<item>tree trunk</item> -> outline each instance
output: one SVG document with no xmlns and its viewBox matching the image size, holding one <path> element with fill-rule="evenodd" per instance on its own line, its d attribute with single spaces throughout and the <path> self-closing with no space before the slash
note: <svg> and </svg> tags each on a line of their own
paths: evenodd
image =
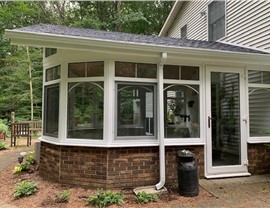
<svg viewBox="0 0 270 208">
<path fill-rule="evenodd" d="M 119 0 L 120 1 L 116 1 L 115 4 L 115 9 L 117 18 L 119 18 L 121 10 L 121 1 Z M 119 23 L 121 22 L 117 23 L 115 27 L 115 31 L 120 32 L 121 32 L 122 28 L 121 27 L 121 23 Z"/>
<path fill-rule="evenodd" d="M 32 66 L 29 52 L 29 48 L 30 47 L 26 46 L 27 57 L 28 61 L 29 77 L 29 85 L 30 97 L 31 113 L 31 121 L 33 121 L 33 114 L 34 110 L 33 101 L 33 95 L 32 80 Z"/>
</svg>

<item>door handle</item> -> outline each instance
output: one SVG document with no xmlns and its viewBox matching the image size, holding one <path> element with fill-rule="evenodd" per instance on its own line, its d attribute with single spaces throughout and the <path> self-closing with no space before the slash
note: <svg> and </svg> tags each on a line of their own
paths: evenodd
<svg viewBox="0 0 270 208">
<path fill-rule="evenodd" d="M 208 116 L 208 128 L 211 128 L 211 124 L 212 120 L 215 120 L 215 118 L 210 118 L 212 117 Z"/>
</svg>

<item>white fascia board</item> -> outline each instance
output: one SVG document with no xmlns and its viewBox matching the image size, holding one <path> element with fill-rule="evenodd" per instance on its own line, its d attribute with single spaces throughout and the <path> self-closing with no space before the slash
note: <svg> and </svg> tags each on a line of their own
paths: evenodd
<svg viewBox="0 0 270 208">
<path fill-rule="evenodd" d="M 266 65 L 270 65 L 270 55 L 266 54 L 245 53 L 239 52 L 215 50 L 211 49 L 191 48 L 185 47 L 165 46 L 155 45 L 151 45 L 143 43 L 135 43 L 119 41 L 98 39 L 91 39 L 86 37 L 68 36 L 51 34 L 27 32 L 18 31 L 10 30 L 6 30 L 6 34 L 11 40 L 11 44 L 23 45 L 27 45 L 37 47 L 48 47 L 65 49 L 86 51 L 101 52 L 108 53 L 112 52 L 115 54 L 131 54 L 139 56 L 145 56 L 145 55 L 159 58 L 161 52 L 167 52 L 169 57 L 177 57 L 175 58 L 183 57 L 191 59 L 202 60 L 229 61 L 235 63 L 255 64 Z"/>
<path fill-rule="evenodd" d="M 174 5 L 171 10 L 171 11 L 168 16 L 159 34 L 159 36 L 165 36 L 167 32 L 171 26 L 179 12 L 182 6 L 183 2 L 183 1 L 176 0 L 175 4 Z"/>
</svg>

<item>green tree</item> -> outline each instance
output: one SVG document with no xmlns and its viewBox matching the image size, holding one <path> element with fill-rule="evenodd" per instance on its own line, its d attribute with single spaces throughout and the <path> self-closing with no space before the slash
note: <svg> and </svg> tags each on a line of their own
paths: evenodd
<svg viewBox="0 0 270 208">
<path fill-rule="evenodd" d="M 0 4 L 0 101 L 0 117 L 4 118 L 9 117 L 11 111 L 16 111 L 16 118 L 27 119 L 40 118 L 41 114 L 42 78 L 42 49 L 23 46 L 11 46 L 8 39 L 4 34 L 4 29 L 12 29 L 40 23 L 45 23 L 105 30 L 125 32 L 139 34 L 147 34 L 149 35 L 158 34 L 174 2 L 164 1 L 64 1 L 2 1 Z"/>
</svg>

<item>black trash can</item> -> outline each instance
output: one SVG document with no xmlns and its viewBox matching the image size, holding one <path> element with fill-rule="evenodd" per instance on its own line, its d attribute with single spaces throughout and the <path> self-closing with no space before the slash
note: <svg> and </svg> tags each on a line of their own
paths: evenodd
<svg viewBox="0 0 270 208">
<path fill-rule="evenodd" d="M 194 197 L 198 195 L 199 193 L 199 185 L 198 170 L 198 166 L 195 160 L 195 155 L 191 152 L 187 150 L 182 150 L 177 152 L 178 160 L 178 191 L 181 196 Z"/>
</svg>

